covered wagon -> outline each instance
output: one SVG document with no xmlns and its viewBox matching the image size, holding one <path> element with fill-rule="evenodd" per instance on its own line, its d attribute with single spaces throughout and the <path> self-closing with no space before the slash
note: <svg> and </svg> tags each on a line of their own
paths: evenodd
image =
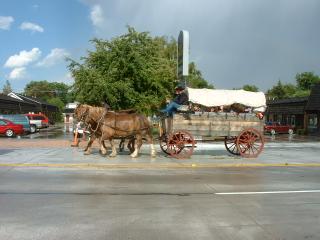
<svg viewBox="0 0 320 240">
<path fill-rule="evenodd" d="M 252 92 L 241 90 L 225 90 L 199 89 L 187 88 L 190 103 L 200 105 L 209 108 L 219 107 L 221 111 L 202 111 L 198 112 L 190 111 L 189 106 L 181 111 L 179 111 L 171 117 L 162 118 L 159 125 L 160 139 L 160 148 L 167 154 L 177 158 L 186 158 L 191 156 L 196 146 L 196 141 L 207 140 L 212 140 L 223 137 L 225 146 L 228 152 L 234 155 L 238 155 L 248 158 L 253 158 L 258 156 L 262 151 L 264 146 L 263 127 L 264 123 L 261 116 L 266 107 L 266 101 L 264 93 L 260 92 Z M 240 112 L 231 110 L 227 112 L 221 110 L 224 108 L 229 107 L 235 104 L 239 104 L 246 107 L 246 111 Z"/>
</svg>

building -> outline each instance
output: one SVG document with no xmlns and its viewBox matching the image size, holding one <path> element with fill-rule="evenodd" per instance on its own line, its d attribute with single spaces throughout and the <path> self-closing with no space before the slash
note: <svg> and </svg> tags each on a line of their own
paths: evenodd
<svg viewBox="0 0 320 240">
<path fill-rule="evenodd" d="M 290 124 L 295 126 L 296 130 L 306 133 L 313 134 L 320 134 L 320 122 L 319 124 L 320 116 L 320 83 L 315 85 L 311 90 L 310 96 L 308 97 L 281 99 L 267 101 L 267 109 L 265 114 L 266 116 L 266 121 L 275 121 L 280 122 L 283 124 Z"/>
<path fill-rule="evenodd" d="M 78 103 L 76 102 L 72 103 L 68 103 L 65 108 L 63 112 L 64 123 L 67 124 L 71 124 L 72 126 L 74 119 L 74 114 L 75 108 L 76 108 Z"/>
<path fill-rule="evenodd" d="M 24 95 L 11 92 L 10 94 L 6 95 L 0 94 L 0 113 L 5 114 L 23 114 L 32 112 L 33 113 L 42 113 L 46 115 L 49 119 L 53 119 L 55 114 L 59 113 L 59 108 L 56 106 L 36 98 L 25 96 Z"/>
<path fill-rule="evenodd" d="M 33 103 L 26 102 L 20 99 L 15 98 L 2 94 L 0 94 L 0 113 L 3 114 L 9 114 L 22 113 L 35 112 L 37 109 L 37 105 Z"/>
<path fill-rule="evenodd" d="M 306 125 L 308 126 L 308 130 L 311 132 L 316 132 L 320 134 L 320 83 L 318 84 L 317 84 L 312 88 L 311 93 L 308 100 L 305 110 L 306 114 Z"/>
<path fill-rule="evenodd" d="M 279 99 L 275 100 L 267 101 L 266 120 L 268 121 L 277 122 L 281 122 L 282 124 L 286 124 L 295 125 L 296 129 L 303 129 L 304 127 L 304 122 L 305 108 L 308 101 L 308 97 L 302 97 L 304 98 L 299 98 Z"/>
</svg>

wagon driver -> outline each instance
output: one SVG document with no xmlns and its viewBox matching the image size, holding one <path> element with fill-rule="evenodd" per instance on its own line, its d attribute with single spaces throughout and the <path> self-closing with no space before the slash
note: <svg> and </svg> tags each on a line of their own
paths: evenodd
<svg viewBox="0 0 320 240">
<path fill-rule="evenodd" d="M 181 85 L 178 85 L 175 89 L 175 93 L 176 97 L 167 105 L 165 109 L 160 110 L 160 112 L 165 113 L 170 116 L 172 116 L 174 112 L 176 112 L 178 108 L 182 105 L 187 105 L 189 100 L 188 96 L 185 90 L 185 87 Z"/>
</svg>

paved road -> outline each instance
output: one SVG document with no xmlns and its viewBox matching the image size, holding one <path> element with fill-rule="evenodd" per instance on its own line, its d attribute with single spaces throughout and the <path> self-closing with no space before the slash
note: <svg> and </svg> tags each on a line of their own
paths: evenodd
<svg viewBox="0 0 320 240">
<path fill-rule="evenodd" d="M 264 152 L 256 159 L 247 160 L 229 156 L 220 144 L 202 144 L 190 160 L 173 160 L 161 154 L 155 159 L 149 157 L 147 148 L 143 148 L 141 158 L 133 160 L 124 154 L 112 159 L 100 156 L 96 148 L 91 156 L 83 156 L 81 149 L 60 147 L 33 148 L 25 147 L 12 147 L 0 148 L 0 239 L 140 239 L 284 239 L 320 239 L 320 166 L 320 151 L 319 142 L 309 142 L 272 142 L 267 144 Z M 291 164 L 296 167 L 289 167 L 284 163 Z M 269 167 L 278 164 L 282 167 Z"/>
</svg>

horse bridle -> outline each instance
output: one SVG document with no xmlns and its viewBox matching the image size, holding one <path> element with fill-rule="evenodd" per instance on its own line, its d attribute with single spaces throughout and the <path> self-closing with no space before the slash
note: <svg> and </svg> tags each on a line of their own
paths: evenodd
<svg viewBox="0 0 320 240">
<path fill-rule="evenodd" d="M 87 114 L 89 110 L 88 107 L 85 111 L 84 110 L 82 114 L 81 112 L 80 119 L 79 121 L 82 122 L 86 122 L 83 120 L 85 120 L 88 114 Z"/>
</svg>

